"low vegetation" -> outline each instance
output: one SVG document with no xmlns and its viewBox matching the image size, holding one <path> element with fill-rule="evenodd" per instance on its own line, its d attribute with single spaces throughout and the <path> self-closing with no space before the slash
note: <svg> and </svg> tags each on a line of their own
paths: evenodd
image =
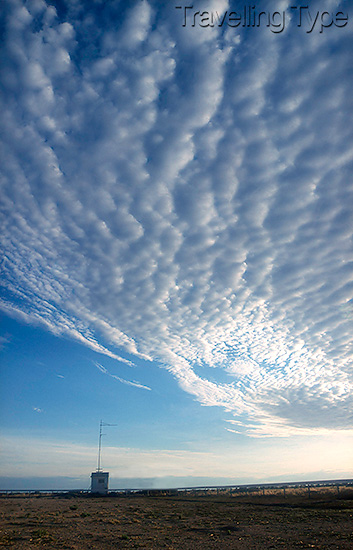
<svg viewBox="0 0 353 550">
<path fill-rule="evenodd" d="M 23 550 L 42 548 L 49 550 L 69 549 L 112 550 L 128 548 L 190 550 L 204 549 L 275 550 L 314 549 L 351 550 L 353 546 L 353 487 L 342 487 L 340 491 L 319 489 L 308 492 L 291 489 L 254 494 L 232 494 L 216 491 L 205 494 L 180 493 L 171 495 L 153 494 L 118 495 L 105 497 L 94 497 L 90 495 L 79 495 L 68 499 L 66 495 L 2 495 L 0 499 L 0 548 Z"/>
</svg>

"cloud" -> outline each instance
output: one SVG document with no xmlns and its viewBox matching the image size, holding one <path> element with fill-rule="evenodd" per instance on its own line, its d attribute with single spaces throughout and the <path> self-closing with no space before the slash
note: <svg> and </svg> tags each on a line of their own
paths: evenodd
<svg viewBox="0 0 353 550">
<path fill-rule="evenodd" d="M 4 347 L 10 342 L 10 338 L 7 334 L 7 336 L 1 336 L 0 339 L 0 349 L 6 348 Z"/>
<path fill-rule="evenodd" d="M 152 12 L 151 7 L 146 0 L 141 1 L 136 3 L 129 11 L 124 22 L 122 33 L 122 45 L 132 50 L 145 41 L 149 34 L 151 29 L 151 20 Z"/>
<path fill-rule="evenodd" d="M 353 288 L 351 236 L 352 168 L 351 80 L 349 49 L 351 26 L 309 35 L 293 25 L 278 37 L 266 29 L 230 30 L 181 27 L 176 9 L 145 0 L 124 8 L 107 3 L 99 13 L 93 6 L 84 11 L 80 2 L 61 11 L 42 2 L 10 1 L 6 7 L 2 110 L 3 146 L 2 210 L 3 288 L 1 308 L 60 335 L 69 335 L 98 352 L 123 362 L 119 349 L 136 357 L 160 362 L 176 377 L 181 387 L 204 405 L 221 406 L 241 420 L 240 430 L 257 436 L 287 431 L 349 429 L 352 420 L 351 327 Z M 118 378 L 119 382 L 141 385 Z"/>
<path fill-rule="evenodd" d="M 95 366 L 104 374 L 106 374 L 116 380 L 124 384 L 142 389 L 145 389 L 151 391 L 151 390 L 152 389 L 147 386 L 143 385 L 136 381 L 130 381 L 122 378 L 114 374 L 112 374 L 102 365 L 98 363 L 95 363 Z"/>
</svg>

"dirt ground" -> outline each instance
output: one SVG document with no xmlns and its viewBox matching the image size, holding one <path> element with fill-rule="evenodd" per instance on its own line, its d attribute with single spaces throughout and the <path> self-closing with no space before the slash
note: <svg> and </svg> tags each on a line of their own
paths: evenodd
<svg viewBox="0 0 353 550">
<path fill-rule="evenodd" d="M 140 495 L 103 497 L 62 495 L 1 495 L 0 500 L 0 548 L 23 549 L 48 549 L 105 550 L 130 548 L 153 549 L 227 549 L 252 550 L 275 549 L 324 549 L 353 550 L 353 488 L 336 492 L 317 492 L 310 495 L 289 493 L 248 495 L 210 494 L 201 496 L 181 494 L 170 496 L 157 495 L 147 496 Z"/>
</svg>

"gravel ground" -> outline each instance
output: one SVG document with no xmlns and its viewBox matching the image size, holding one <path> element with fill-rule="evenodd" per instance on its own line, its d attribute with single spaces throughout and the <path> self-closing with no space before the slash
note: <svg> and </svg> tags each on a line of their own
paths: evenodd
<svg viewBox="0 0 353 550">
<path fill-rule="evenodd" d="M 0 497 L 0 548 L 23 549 L 50 549 L 103 550 L 131 548 L 154 549 L 228 549 L 251 550 L 274 549 L 322 549 L 353 550 L 353 489 L 336 494 L 317 494 L 311 497 L 290 495 L 246 496 L 215 495 L 201 496 L 129 496 L 107 497 L 57 495 L 5 496 Z"/>
</svg>

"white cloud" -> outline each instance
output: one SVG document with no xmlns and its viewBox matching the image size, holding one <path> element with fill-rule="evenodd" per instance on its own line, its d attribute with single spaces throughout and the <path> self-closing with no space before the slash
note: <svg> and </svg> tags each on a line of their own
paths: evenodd
<svg viewBox="0 0 353 550">
<path fill-rule="evenodd" d="M 103 374 L 106 374 L 112 378 L 124 384 L 138 388 L 143 389 L 150 390 L 152 389 L 147 386 L 143 385 L 140 383 L 134 380 L 134 381 L 127 380 L 120 377 L 114 374 L 111 374 L 105 367 L 100 364 L 96 362 L 95 365 Z"/>
<path fill-rule="evenodd" d="M 150 5 L 146 0 L 142 0 L 135 3 L 135 4 L 129 11 L 125 21 L 122 33 L 122 42 L 123 46 L 127 46 L 129 48 L 135 48 L 146 40 L 150 31 L 152 12 Z"/>
<path fill-rule="evenodd" d="M 185 389 L 203 404 L 221 406 L 237 415 L 248 415 L 241 426 L 252 434 L 347 429 L 351 424 L 352 397 L 351 360 L 352 247 L 351 186 L 352 138 L 348 41 L 351 29 L 328 29 L 324 37 L 304 36 L 299 28 L 275 38 L 268 32 L 241 32 L 239 40 L 222 31 L 180 27 L 176 9 L 145 1 L 127 7 L 118 26 L 108 4 L 100 15 L 92 8 L 79 18 L 79 2 L 64 17 L 40 2 L 30 3 L 27 10 L 15 0 L 9 4 L 4 85 L 8 88 L 2 105 L 3 149 L 2 204 L 5 296 L 0 307 L 59 335 L 70 335 L 98 352 L 126 362 L 115 349 L 163 363 Z M 222 382 L 207 379 L 208 366 Z M 117 380 L 141 387 L 136 381 Z"/>
</svg>

